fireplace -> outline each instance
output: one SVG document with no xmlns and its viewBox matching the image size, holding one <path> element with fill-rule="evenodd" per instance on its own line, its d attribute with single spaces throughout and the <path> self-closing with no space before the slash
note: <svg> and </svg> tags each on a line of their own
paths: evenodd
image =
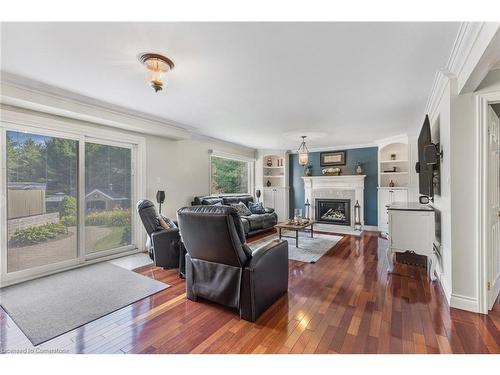
<svg viewBox="0 0 500 375">
<path fill-rule="evenodd" d="M 315 204 L 316 221 L 322 223 L 334 224 L 339 225 L 344 225 L 351 226 L 351 199 L 316 199 Z"/>
</svg>

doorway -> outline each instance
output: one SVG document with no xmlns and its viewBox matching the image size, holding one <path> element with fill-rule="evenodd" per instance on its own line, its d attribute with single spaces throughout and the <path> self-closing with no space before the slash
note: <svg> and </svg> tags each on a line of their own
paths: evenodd
<svg viewBox="0 0 500 375">
<path fill-rule="evenodd" d="M 500 292 L 500 118 L 500 103 L 488 105 L 488 128 L 487 135 L 488 139 L 486 164 L 487 162 L 487 175 L 486 179 L 487 201 L 485 216 L 486 233 L 487 265 L 487 309 L 491 310 Z"/>
</svg>

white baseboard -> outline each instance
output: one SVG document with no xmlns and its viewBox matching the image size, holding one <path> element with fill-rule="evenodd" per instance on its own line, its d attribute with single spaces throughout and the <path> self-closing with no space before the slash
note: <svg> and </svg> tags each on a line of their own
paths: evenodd
<svg viewBox="0 0 500 375">
<path fill-rule="evenodd" d="M 440 282 L 447 301 L 450 306 L 451 306 L 451 295 L 452 295 L 450 286 L 449 286 L 443 273 L 441 272 L 439 272 L 438 278 Z"/>
<path fill-rule="evenodd" d="M 451 307 L 469 311 L 474 312 L 480 312 L 478 300 L 479 299 L 466 296 L 451 293 L 450 305 Z"/>
</svg>

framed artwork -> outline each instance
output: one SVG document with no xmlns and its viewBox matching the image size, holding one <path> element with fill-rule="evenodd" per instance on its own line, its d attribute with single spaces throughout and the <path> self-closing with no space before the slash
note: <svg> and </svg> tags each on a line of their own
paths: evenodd
<svg viewBox="0 0 500 375">
<path fill-rule="evenodd" d="M 325 166 L 345 166 L 346 164 L 346 152 L 344 151 L 336 151 L 332 152 L 321 152 L 320 155 L 320 164 L 322 167 Z"/>
</svg>

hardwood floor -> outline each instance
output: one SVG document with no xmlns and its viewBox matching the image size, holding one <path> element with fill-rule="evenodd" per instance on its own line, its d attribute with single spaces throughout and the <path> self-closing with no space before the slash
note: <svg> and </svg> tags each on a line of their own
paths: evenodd
<svg viewBox="0 0 500 375">
<path fill-rule="evenodd" d="M 494 310 L 487 316 L 449 308 L 438 283 L 429 283 L 423 271 L 416 267 L 398 264 L 391 275 L 387 275 L 387 262 L 385 258 L 386 240 L 378 237 L 376 233 L 366 233 L 360 238 L 346 236 L 314 265 L 293 261 L 289 262 L 289 292 L 264 313 L 255 324 L 240 319 L 235 311 L 207 302 L 186 301 L 184 280 L 179 279 L 175 270 L 166 271 L 152 266 L 145 266 L 135 271 L 171 285 L 168 289 L 72 331 L 41 345 L 35 349 L 4 311 L 0 309 L 0 351 L 20 349 L 49 350 L 82 353 L 500 353 L 500 302 L 496 303 Z"/>
</svg>

